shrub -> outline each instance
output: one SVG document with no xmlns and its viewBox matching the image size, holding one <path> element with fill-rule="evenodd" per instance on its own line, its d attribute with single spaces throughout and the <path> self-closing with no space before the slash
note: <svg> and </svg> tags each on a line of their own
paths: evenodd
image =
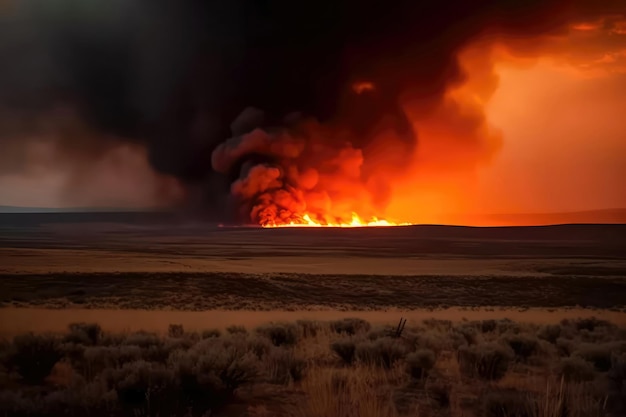
<svg viewBox="0 0 626 417">
<path fill-rule="evenodd" d="M 323 327 L 321 323 L 317 321 L 307 320 L 298 320 L 296 323 L 300 331 L 303 338 L 311 338 L 316 337 L 319 332 Z"/>
<path fill-rule="evenodd" d="M 237 388 L 255 381 L 259 374 L 259 362 L 257 357 L 246 349 L 246 340 L 242 338 L 231 340 L 212 338 L 200 342 L 187 351 L 177 351 L 173 353 L 168 362 L 178 375 L 180 387 L 188 407 L 197 412 L 205 412 L 209 410 L 215 410 L 229 402 Z"/>
<path fill-rule="evenodd" d="M 609 382 L 607 400 L 607 407 L 616 415 L 626 415 L 626 353 L 619 356 L 615 355 L 612 359 L 612 364 L 607 376 Z"/>
<path fill-rule="evenodd" d="M 122 368 L 107 371 L 104 377 L 108 387 L 116 392 L 119 403 L 124 407 L 135 413 L 141 410 L 140 414 L 148 416 L 167 415 L 175 414 L 178 410 L 183 408 L 181 402 L 183 401 L 177 378 L 173 371 L 167 369 L 164 365 L 146 362 L 141 360 L 125 364 Z"/>
<path fill-rule="evenodd" d="M 427 376 L 428 372 L 433 368 L 436 360 L 434 352 L 428 349 L 421 349 L 417 351 L 409 354 L 408 354 L 406 358 L 407 366 L 407 370 L 411 377 L 417 379 Z"/>
<path fill-rule="evenodd" d="M 517 323 L 510 319 L 502 319 L 497 321 L 497 331 L 501 334 L 505 333 L 516 334 L 520 333 L 522 327 Z"/>
<path fill-rule="evenodd" d="M 458 352 L 458 359 L 461 373 L 466 376 L 471 377 L 479 377 L 485 380 L 500 380 L 506 373 L 513 354 L 510 350 L 501 345 L 493 343 L 484 343 L 477 345 L 461 347 Z"/>
<path fill-rule="evenodd" d="M 168 328 L 168 336 L 172 338 L 179 338 L 183 337 L 184 333 L 184 328 L 182 324 L 170 324 Z"/>
<path fill-rule="evenodd" d="M 576 343 L 571 340 L 559 337 L 558 339 L 557 337 L 556 344 L 557 350 L 561 356 L 570 356 L 576 348 Z"/>
<path fill-rule="evenodd" d="M 590 318 L 586 318 L 578 319 L 573 322 L 574 325 L 577 330 L 586 330 L 592 332 L 599 327 L 604 327 L 613 328 L 616 326 L 609 321 L 597 319 L 595 316 Z"/>
<path fill-rule="evenodd" d="M 483 413 L 484 417 L 534 417 L 538 412 L 537 406 L 531 399 L 528 393 L 521 392 L 515 390 L 508 389 L 489 392 L 484 398 L 483 405 Z"/>
<path fill-rule="evenodd" d="M 354 341 L 349 339 L 342 340 L 338 340 L 331 344 L 331 349 L 342 359 L 344 363 L 350 365 L 354 362 L 355 358 L 356 345 Z"/>
<path fill-rule="evenodd" d="M 14 368 L 26 383 L 33 384 L 40 384 L 48 377 L 54 366 L 62 357 L 58 341 L 54 336 L 44 335 L 25 334 L 17 337 L 13 340 L 13 351 L 7 359 L 9 368 Z"/>
<path fill-rule="evenodd" d="M 107 369 L 112 369 L 119 368 L 128 363 L 139 361 L 142 357 L 142 350 L 137 346 L 128 345 L 130 346 L 101 346 L 87 347 L 84 351 L 83 356 L 81 361 L 77 363 L 73 363 L 73 367 L 84 376 L 90 379 Z"/>
<path fill-rule="evenodd" d="M 355 358 L 361 362 L 371 365 L 381 366 L 387 369 L 391 368 L 396 362 L 404 358 L 407 354 L 407 350 L 405 346 L 398 343 L 398 340 L 393 338 L 388 337 L 371 341 L 367 340 L 363 341 L 356 345 Z"/>
<path fill-rule="evenodd" d="M 83 344 L 87 344 L 96 345 L 100 341 L 102 334 L 102 330 L 100 325 L 96 323 L 88 323 L 81 322 L 77 323 L 70 323 L 69 328 L 70 334 L 67 336 L 69 340 L 67 341 L 78 343 L 71 339 L 86 341 L 87 342 Z"/>
<path fill-rule="evenodd" d="M 469 345 L 477 343 L 477 335 L 476 328 L 466 323 L 459 326 L 453 331 L 462 337 L 465 343 Z"/>
<path fill-rule="evenodd" d="M 213 338 L 217 338 L 221 336 L 221 331 L 218 329 L 207 329 L 209 330 L 204 330 L 201 335 L 201 338 L 204 339 Z"/>
<path fill-rule="evenodd" d="M 480 324 L 480 328 L 482 333 L 491 333 L 497 330 L 498 324 L 495 320 L 483 320 Z"/>
<path fill-rule="evenodd" d="M 572 381 L 576 382 L 589 381 L 595 379 L 595 371 L 593 365 L 579 357 L 569 357 L 561 359 L 558 369 L 559 374 L 567 381 Z"/>
<path fill-rule="evenodd" d="M 611 363 L 612 354 L 610 345 L 606 344 L 599 345 L 595 344 L 581 344 L 572 355 L 580 357 L 589 362 L 591 362 L 598 371 L 605 372 L 611 368 L 612 361 Z"/>
<path fill-rule="evenodd" d="M 269 353 L 272 347 L 272 345 L 268 339 L 259 337 L 255 337 L 246 339 L 246 348 L 255 354 L 257 358 L 261 359 Z"/>
<path fill-rule="evenodd" d="M 450 320 L 443 320 L 431 318 L 432 319 L 427 319 L 423 320 L 423 323 L 427 328 L 434 329 L 442 331 L 448 331 L 452 329 L 453 327 L 453 322 Z"/>
<path fill-rule="evenodd" d="M 134 345 L 139 347 L 143 349 L 147 349 L 154 346 L 159 346 L 163 344 L 163 340 L 156 334 L 142 331 L 138 331 L 140 332 L 133 333 L 129 335 L 122 341 L 121 345 Z"/>
<path fill-rule="evenodd" d="M 267 357 L 265 363 L 268 369 L 270 382 L 274 383 L 288 385 L 291 381 L 298 382 L 302 380 L 306 366 L 306 362 L 300 358 L 297 357 L 292 350 L 288 350 L 277 348 L 273 348 Z"/>
<path fill-rule="evenodd" d="M 288 324 L 272 324 L 260 327 L 256 330 L 258 334 L 265 336 L 271 341 L 274 346 L 291 345 L 296 344 L 298 337 L 298 329 L 294 325 Z"/>
<path fill-rule="evenodd" d="M 516 357 L 525 362 L 529 357 L 533 355 L 538 351 L 539 345 L 538 341 L 536 338 L 526 335 L 520 334 L 510 336 L 505 339 L 506 343 L 510 346 L 514 353 Z"/>
<path fill-rule="evenodd" d="M 450 386 L 444 383 L 440 382 L 436 382 L 427 386 L 427 393 L 429 398 L 437 407 L 442 408 L 448 408 L 450 405 Z"/>
<path fill-rule="evenodd" d="M 556 324 L 557 325 L 546 325 L 541 327 L 537 334 L 538 338 L 545 340 L 553 344 L 556 344 L 557 340 L 561 335 L 562 329 L 560 325 Z"/>
<path fill-rule="evenodd" d="M 347 318 L 331 322 L 330 326 L 333 331 L 340 334 L 354 335 L 358 333 L 365 333 L 371 329 L 370 323 L 364 320 L 356 318 Z"/>
<path fill-rule="evenodd" d="M 390 333 L 389 329 L 381 328 L 371 329 L 367 334 L 367 339 L 371 340 L 372 341 L 376 340 L 380 338 L 389 337 Z"/>
<path fill-rule="evenodd" d="M 425 348 L 434 352 L 437 357 L 444 350 L 456 350 L 459 346 L 467 344 L 465 338 L 456 333 L 450 334 L 452 335 L 442 333 L 434 330 L 428 330 L 417 334 L 415 343 L 418 349 L 421 348 Z"/>
<path fill-rule="evenodd" d="M 242 326 L 233 325 L 226 328 L 227 333 L 232 334 L 246 334 L 248 333 L 247 329 L 243 326 Z"/>
</svg>

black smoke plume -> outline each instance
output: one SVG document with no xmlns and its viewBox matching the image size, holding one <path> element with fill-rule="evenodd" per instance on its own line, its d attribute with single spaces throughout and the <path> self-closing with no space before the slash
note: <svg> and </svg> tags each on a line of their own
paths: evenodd
<svg viewBox="0 0 626 417">
<path fill-rule="evenodd" d="M 372 154 L 388 156 L 385 166 L 401 170 L 420 141 L 399 102 L 414 102 L 425 112 L 437 106 L 448 87 L 462 83 L 465 76 L 456 54 L 477 37 L 501 36 L 513 39 L 529 39 L 562 33 L 570 21 L 607 14 L 624 13 L 624 1 L 545 0 L 407 1 L 275 1 L 57 0 L 16 0 L 1 3 L 0 21 L 0 173 L 17 173 L 29 162 L 24 150 L 34 137 L 43 138 L 54 126 L 55 148 L 64 166 L 78 164 L 86 168 L 69 171 L 78 175 L 121 143 L 145 147 L 151 167 L 158 173 L 175 177 L 187 188 L 189 202 L 226 215 L 249 216 L 242 221 L 259 221 L 264 215 L 263 198 L 291 200 L 285 207 L 273 200 L 273 215 L 289 217 L 290 213 L 279 213 L 290 204 L 308 204 L 301 191 L 326 194 L 318 202 L 333 196 L 327 173 L 342 171 L 341 181 L 356 183 L 375 207 L 386 204 L 387 183 L 376 176 L 377 166 L 369 162 Z M 84 133 L 67 136 L 53 120 L 59 108 L 70 108 Z M 393 132 L 394 140 L 386 144 L 380 138 L 380 132 Z M 367 82 L 375 87 L 358 93 L 353 86 Z M 252 182 L 250 172 L 262 173 L 263 184 Z M 325 158 L 339 158 L 324 167 Z M 351 205 L 352 197 L 340 204 Z M 309 141 L 315 135 L 318 146 Z M 345 167 L 351 159 L 357 165 Z"/>
</svg>

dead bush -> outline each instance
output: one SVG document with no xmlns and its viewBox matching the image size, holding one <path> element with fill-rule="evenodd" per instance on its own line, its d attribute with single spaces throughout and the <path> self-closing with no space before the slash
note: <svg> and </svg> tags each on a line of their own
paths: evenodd
<svg viewBox="0 0 626 417">
<path fill-rule="evenodd" d="M 442 381 L 434 381 L 426 386 L 428 397 L 433 404 L 438 408 L 446 408 L 450 407 L 451 399 L 450 400 L 451 392 L 451 385 Z"/>
<path fill-rule="evenodd" d="M 65 341 L 78 344 L 91 345 L 97 345 L 102 335 L 102 330 L 99 324 L 93 323 L 88 323 L 81 322 L 77 323 L 71 323 L 69 326 L 69 334 L 65 336 Z"/>
<path fill-rule="evenodd" d="M 516 334 L 518 335 L 507 336 L 504 340 L 511 348 L 518 359 L 522 361 L 527 361 L 530 356 L 534 355 L 538 352 L 539 348 L 539 344 L 538 339 L 532 336 L 527 335 L 523 334 Z"/>
<path fill-rule="evenodd" d="M 482 333 L 490 333 L 495 332 L 498 327 L 498 324 L 496 320 L 484 320 L 480 322 L 480 328 Z"/>
<path fill-rule="evenodd" d="M 596 373 L 593 365 L 579 357 L 569 357 L 561 359 L 558 369 L 558 373 L 567 381 L 580 382 L 594 380 Z"/>
<path fill-rule="evenodd" d="M 341 334 L 354 335 L 358 333 L 364 333 L 368 332 L 371 328 L 370 323 L 362 319 L 354 318 L 345 318 L 345 319 L 334 321 L 330 323 L 331 330 L 337 333 Z"/>
<path fill-rule="evenodd" d="M 427 376 L 428 372 L 433 368 L 436 360 L 435 355 L 433 351 L 428 349 L 420 349 L 415 352 L 410 353 L 406 356 L 407 368 L 408 373 L 411 377 L 416 379 L 420 379 Z"/>
<path fill-rule="evenodd" d="M 557 325 L 543 325 L 537 333 L 537 337 L 541 339 L 549 342 L 556 345 L 557 340 L 561 335 L 562 329 L 560 325 L 556 324 Z"/>
<path fill-rule="evenodd" d="M 201 334 L 201 338 L 204 339 L 212 338 L 216 338 L 221 336 L 221 331 L 218 329 L 207 329 L 209 330 L 204 330 Z"/>
<path fill-rule="evenodd" d="M 147 349 L 151 347 L 160 346 L 163 344 L 163 340 L 155 333 L 140 331 L 133 333 L 129 334 L 121 343 L 123 345 L 132 345 L 137 346 L 143 349 Z"/>
<path fill-rule="evenodd" d="M 248 333 L 247 329 L 243 326 L 242 326 L 233 325 L 226 328 L 227 333 L 232 334 L 246 334 Z"/>
<path fill-rule="evenodd" d="M 171 338 L 180 338 L 184 336 L 184 328 L 182 324 L 170 324 L 168 328 L 168 336 Z"/>
<path fill-rule="evenodd" d="M 245 339 L 241 338 L 229 341 L 219 338 L 212 338 L 200 342 L 187 351 L 175 351 L 168 361 L 170 367 L 177 373 L 181 390 L 187 405 L 192 410 L 204 412 L 218 409 L 233 399 L 235 392 L 239 387 L 256 381 L 259 375 L 260 365 L 258 358 L 251 352 L 247 348 Z"/>
<path fill-rule="evenodd" d="M 504 390 L 494 390 L 487 393 L 483 401 L 483 417 L 533 417 L 537 415 L 538 411 L 537 405 L 530 397 L 528 393 L 510 389 Z"/>
<path fill-rule="evenodd" d="M 297 320 L 296 324 L 300 330 L 300 333 L 303 338 L 312 338 L 316 337 L 319 332 L 324 328 L 323 324 L 318 321 L 308 320 Z"/>
<path fill-rule="evenodd" d="M 585 343 L 580 345 L 573 354 L 573 355 L 581 358 L 593 364 L 596 370 L 602 372 L 606 372 L 611 368 L 612 360 L 612 346 L 609 344 L 591 344 Z"/>
<path fill-rule="evenodd" d="M 51 371 L 54 366 L 62 357 L 59 341 L 55 336 L 49 335 L 42 335 L 26 334 L 15 337 L 12 344 L 11 352 L 8 356 L 6 365 L 8 369 L 13 369 L 19 374 L 26 383 L 33 384 L 40 384 L 49 376 Z"/>
<path fill-rule="evenodd" d="M 560 356 L 568 357 L 573 353 L 576 348 L 577 344 L 573 341 L 569 339 L 559 337 L 556 341 L 556 347 L 558 352 Z"/>
<path fill-rule="evenodd" d="M 264 363 L 268 371 L 270 383 L 287 385 L 291 382 L 298 382 L 302 380 L 306 367 L 306 362 L 295 355 L 293 351 L 280 348 L 273 348 L 267 356 Z"/>
<path fill-rule="evenodd" d="M 572 323 L 576 329 L 580 331 L 585 330 L 592 332 L 600 327 L 615 328 L 616 326 L 612 323 L 606 320 L 597 319 L 596 317 L 591 317 L 589 318 L 582 318 L 576 320 Z"/>
<path fill-rule="evenodd" d="M 402 344 L 398 343 L 398 340 L 393 338 L 388 337 L 375 340 L 375 341 L 366 340 L 356 344 L 355 357 L 359 362 L 371 365 L 380 366 L 389 369 L 398 361 L 405 358 L 409 350 Z"/>
<path fill-rule="evenodd" d="M 458 334 L 458 335 L 462 336 L 462 339 L 466 344 L 471 345 L 477 343 L 477 331 L 475 327 L 468 323 L 465 323 L 458 326 L 454 329 L 454 333 Z"/>
<path fill-rule="evenodd" d="M 296 344 L 298 339 L 298 331 L 297 327 L 291 324 L 269 324 L 256 329 L 257 333 L 269 339 L 275 347 L 286 345 L 290 346 Z"/>
<path fill-rule="evenodd" d="M 339 340 L 332 343 L 331 346 L 332 351 L 346 364 L 349 365 L 353 364 L 355 359 L 356 343 L 351 339 L 342 339 L 344 340 Z"/>
<path fill-rule="evenodd" d="M 477 345 L 461 347 L 458 352 L 458 359 L 461 373 L 465 376 L 470 377 L 478 377 L 484 380 L 499 380 L 506 374 L 510 362 L 513 356 L 513 352 L 508 348 L 495 343 L 485 343 Z"/>
<path fill-rule="evenodd" d="M 128 363 L 120 368 L 108 370 L 103 376 L 109 389 L 115 390 L 120 405 L 125 409 L 146 416 L 173 415 L 185 408 L 184 400 L 175 373 L 161 364 L 152 363 L 141 360 Z"/>
<path fill-rule="evenodd" d="M 626 415 L 626 354 L 619 355 L 614 355 L 612 359 L 612 363 L 607 375 L 608 382 L 607 407 L 616 415 Z"/>
</svg>

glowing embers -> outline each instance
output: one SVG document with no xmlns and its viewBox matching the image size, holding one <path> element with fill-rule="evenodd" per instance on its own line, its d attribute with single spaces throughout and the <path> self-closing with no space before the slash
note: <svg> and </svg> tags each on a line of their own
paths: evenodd
<svg viewBox="0 0 626 417">
<path fill-rule="evenodd" d="M 360 218 L 356 213 L 352 213 L 352 219 L 348 222 L 321 222 L 312 219 L 309 214 L 304 214 L 299 220 L 292 220 L 288 223 L 272 223 L 261 225 L 265 228 L 288 227 L 332 227 L 343 228 L 366 227 L 383 227 L 406 226 L 413 225 L 410 223 L 399 223 L 391 222 L 374 217 L 367 221 Z"/>
</svg>

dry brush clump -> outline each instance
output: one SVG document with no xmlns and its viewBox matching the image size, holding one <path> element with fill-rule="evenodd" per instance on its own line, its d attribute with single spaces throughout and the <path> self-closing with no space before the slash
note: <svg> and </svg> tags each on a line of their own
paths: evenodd
<svg viewBox="0 0 626 417">
<path fill-rule="evenodd" d="M 461 372 L 464 376 L 472 378 L 478 378 L 489 381 L 502 379 L 508 370 L 510 363 L 514 356 L 513 352 L 509 347 L 493 343 L 486 343 L 470 346 L 462 346 L 458 351 L 458 360 Z"/>
<path fill-rule="evenodd" d="M 5 366 L 11 370 L 15 370 L 20 377 L 28 384 L 41 384 L 50 374 L 52 369 L 63 356 L 61 351 L 59 338 L 53 335 L 44 335 L 26 334 L 15 337 L 12 345 L 6 357 Z"/>
<path fill-rule="evenodd" d="M 397 332 L 397 323 L 374 327 L 361 319 L 343 319 L 330 322 L 304 321 L 293 323 L 272 323 L 249 330 L 235 325 L 226 330 L 185 331 L 182 325 L 171 325 L 164 334 L 144 332 L 110 334 L 94 324 L 73 323 L 63 335 L 23 335 L 0 344 L 0 416 L 33 417 L 63 416 L 151 416 L 194 417 L 199 416 L 369 417 L 445 416 L 450 417 L 613 417 L 626 415 L 626 331 L 603 320 L 571 320 L 544 326 L 518 323 L 506 320 L 460 321 L 429 320 L 408 325 L 402 332 Z"/>
</svg>

